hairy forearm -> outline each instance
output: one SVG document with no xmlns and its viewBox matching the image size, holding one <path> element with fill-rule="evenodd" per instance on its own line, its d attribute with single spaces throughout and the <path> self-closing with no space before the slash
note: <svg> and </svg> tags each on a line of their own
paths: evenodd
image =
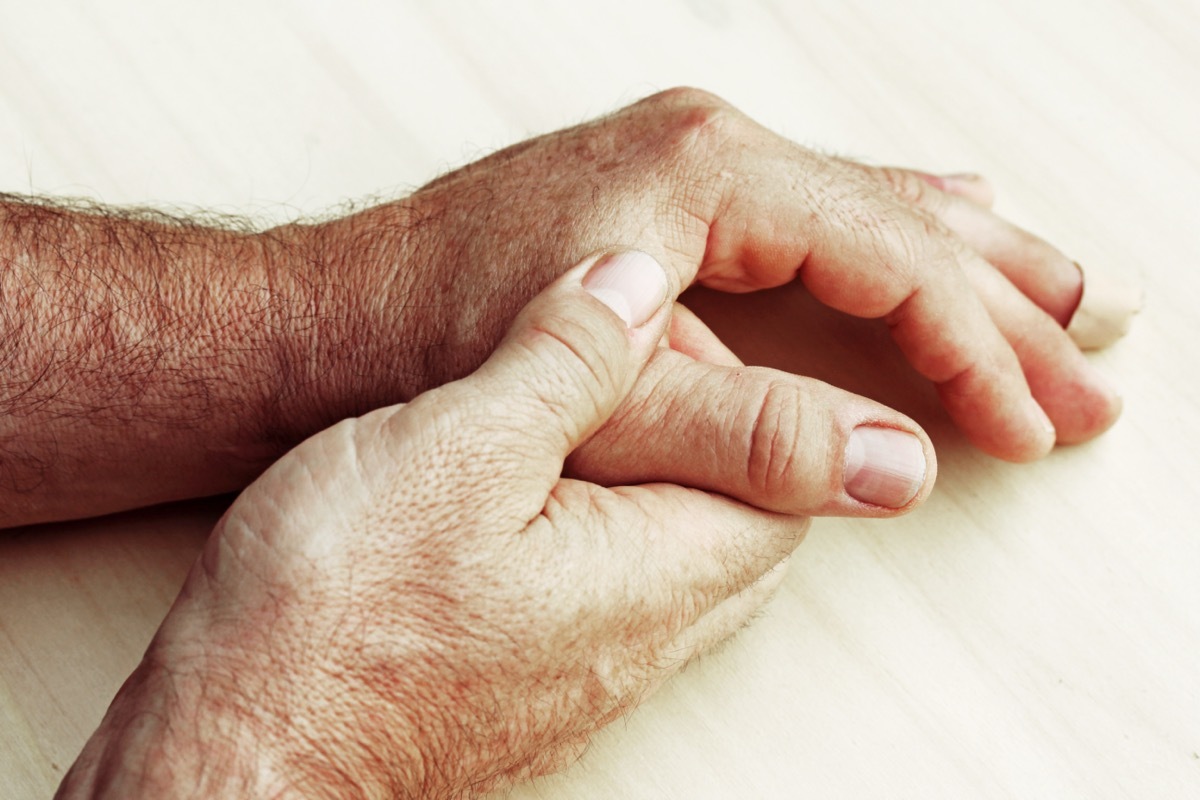
<svg viewBox="0 0 1200 800">
<path fill-rule="evenodd" d="M 410 216 L 402 204 L 322 226 L 289 226 L 264 233 L 237 231 L 149 214 L 63 206 L 0 196 L 0 527 L 86 516 L 154 503 L 239 489 L 297 441 L 344 416 L 404 398 L 423 383 L 410 376 L 420 359 L 401 345 L 399 326 L 414 322 L 405 307 L 405 255 Z"/>
</svg>

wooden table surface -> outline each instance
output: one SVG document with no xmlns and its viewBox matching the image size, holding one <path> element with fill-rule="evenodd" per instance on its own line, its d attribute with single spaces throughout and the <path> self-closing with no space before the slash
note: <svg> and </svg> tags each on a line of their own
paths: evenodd
<svg viewBox="0 0 1200 800">
<path fill-rule="evenodd" d="M 1142 281 L 1147 303 L 1130 336 L 1094 360 L 1125 392 L 1126 415 L 1109 434 L 1086 446 L 1062 448 L 1037 465 L 1006 465 L 970 449 L 877 328 L 818 309 L 794 288 L 740 299 L 701 293 L 690 300 L 750 360 L 813 374 L 891 403 L 926 425 L 939 449 L 938 490 L 923 509 L 895 522 L 821 520 L 798 553 L 783 589 L 754 627 L 690 668 L 638 712 L 612 726 L 568 773 L 517 788 L 516 798 L 1200 797 L 1200 322 L 1200 3 L 1195 0 L 880 0 L 556 2 L 282 2 L 235 0 L 30 3 L 0 0 L 0 188 L 102 200 L 253 215 L 265 224 L 372 194 L 394 195 L 507 143 L 602 113 L 660 88 L 687 83 L 715 91 L 774 129 L 816 147 L 878 162 L 984 172 L 1000 190 L 998 209 L 1098 271 Z M 145 646 L 226 498 L 0 534 L 0 798 L 48 797 Z"/>
</svg>

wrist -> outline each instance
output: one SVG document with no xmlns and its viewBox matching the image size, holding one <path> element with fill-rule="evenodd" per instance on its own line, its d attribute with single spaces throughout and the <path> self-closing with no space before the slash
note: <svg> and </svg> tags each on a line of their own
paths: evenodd
<svg viewBox="0 0 1200 800">
<path fill-rule="evenodd" d="M 260 233 L 278 310 L 278 402 L 265 409 L 264 427 L 291 444 L 341 419 L 398 402 L 405 402 L 433 385 L 428 365 L 442 338 L 436 306 L 438 298 L 430 293 L 429 277 L 418 261 L 425 222 L 412 200 L 402 200 L 318 224 L 292 224 Z"/>
<path fill-rule="evenodd" d="M 397 691 L 403 679 L 369 687 L 334 670 L 328 672 L 268 657 L 247 661 L 216 637 L 204 640 L 202 648 L 156 643 L 119 691 L 101 723 L 61 783 L 55 798 L 230 798 L 267 797 L 274 798 L 450 797 L 441 768 L 427 775 L 428 755 L 420 749 L 417 733 L 424 728 L 403 711 L 416 705 L 409 691 Z"/>
<path fill-rule="evenodd" d="M 56 798 L 120 798 L 263 797 L 284 798 L 296 796 L 281 767 L 282 760 L 273 737 L 263 735 L 253 714 L 238 699 L 235 676 L 222 677 L 210 671 L 187 670 L 161 664 L 148 655 L 121 688 L 100 725 L 59 787 Z"/>
</svg>

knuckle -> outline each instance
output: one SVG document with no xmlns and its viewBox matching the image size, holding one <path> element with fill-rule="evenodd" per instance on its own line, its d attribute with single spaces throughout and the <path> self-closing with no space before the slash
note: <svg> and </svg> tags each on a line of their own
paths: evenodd
<svg viewBox="0 0 1200 800">
<path fill-rule="evenodd" d="M 915 209 L 913 212 L 884 223 L 880 230 L 880 239 L 892 245 L 892 250 L 898 258 L 898 267 L 911 284 L 920 268 L 942 267 L 955 261 L 944 231 L 939 222 L 931 215 Z"/>
<path fill-rule="evenodd" d="M 678 107 L 691 108 L 708 107 L 732 110 L 732 106 L 726 101 L 717 95 L 706 90 L 688 86 L 677 86 L 656 93 L 644 99 L 641 103 L 656 107 L 680 108 Z"/>
<path fill-rule="evenodd" d="M 907 202 L 916 205 L 925 205 L 929 199 L 931 187 L 923 180 L 913 172 L 895 167 L 880 167 L 875 170 L 876 174 L 894 193 Z"/>
<path fill-rule="evenodd" d="M 871 210 L 857 217 L 859 234 L 879 272 L 867 287 L 858 287 L 853 299 L 859 315 L 873 318 L 891 315 L 925 285 L 946 280 L 958 271 L 963 258 L 962 245 L 932 213 L 920 208 L 904 207 L 898 204 L 878 204 Z"/>
<path fill-rule="evenodd" d="M 748 430 L 746 474 L 751 489 L 764 499 L 772 508 L 785 507 L 794 503 L 798 481 L 807 474 L 811 466 L 808 462 L 806 449 L 801 441 L 803 409 L 800 396 L 794 387 L 780 381 L 773 381 L 766 386 L 754 409 L 754 418 Z"/>
<path fill-rule="evenodd" d="M 849 204 L 836 211 L 838 225 L 851 232 L 851 250 L 859 252 L 868 269 L 860 269 L 853 280 L 826 281 L 822 286 L 822 302 L 860 317 L 875 319 L 889 314 L 909 297 L 920 282 L 919 270 L 922 263 L 922 250 L 926 245 L 921 234 L 914 229 L 911 213 L 897 204 L 872 201 Z"/>
<path fill-rule="evenodd" d="M 604 411 L 615 387 L 621 382 L 621 367 L 618 356 L 623 349 L 613 345 L 614 326 L 589 325 L 584 321 L 562 314 L 552 314 L 543 317 L 529 327 L 522 343 L 535 357 L 534 374 L 527 376 L 531 386 L 541 401 L 559 416 L 570 417 L 582 398 L 597 415 Z"/>
<path fill-rule="evenodd" d="M 688 87 L 680 87 L 658 93 L 637 104 L 634 121 L 640 135 L 634 138 L 642 157 L 639 162 L 647 165 L 654 182 L 651 193 L 659 202 L 655 216 L 665 224 L 660 233 L 670 248 L 690 260 L 700 257 L 692 243 L 705 240 L 708 225 L 720 204 L 720 200 L 744 154 L 744 146 L 752 141 L 754 127 L 745 116 L 724 100 L 706 91 Z"/>
<path fill-rule="evenodd" d="M 719 148 L 729 141 L 740 136 L 746 118 L 726 101 L 706 91 L 688 87 L 681 87 L 659 92 L 638 104 L 651 114 L 654 133 L 653 139 L 664 149 L 664 155 L 672 162 L 687 164 L 706 164 Z"/>
</svg>

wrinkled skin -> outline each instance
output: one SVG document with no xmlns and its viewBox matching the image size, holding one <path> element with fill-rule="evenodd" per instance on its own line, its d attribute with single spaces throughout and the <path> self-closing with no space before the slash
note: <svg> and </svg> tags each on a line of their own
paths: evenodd
<svg viewBox="0 0 1200 800">
<path fill-rule="evenodd" d="M 986 183 L 853 165 L 813 153 L 772 135 L 710 95 L 679 89 L 656 96 L 605 119 L 518 145 L 437 181 L 407 200 L 317 227 L 294 226 L 271 233 L 284 252 L 319 252 L 321 261 L 372 276 L 380 286 L 380 325 L 407 302 L 396 341 L 419 342 L 385 390 L 418 397 L 338 424 L 291 451 L 245 491 L 221 521 L 157 637 L 63 785 L 62 796 L 156 794 L 457 797 L 557 767 L 578 751 L 591 732 L 632 707 L 690 658 L 742 625 L 770 592 L 812 513 L 891 515 L 919 505 L 933 484 L 932 448 L 916 424 L 887 408 L 797 376 L 741 367 L 701 323 L 669 302 L 694 280 L 728 291 L 749 291 L 800 279 L 819 300 L 848 313 L 885 320 L 914 368 L 934 382 L 950 414 L 976 444 L 1005 459 L 1035 459 L 1058 441 L 1085 440 L 1112 424 L 1120 405 L 1061 331 L 1079 298 L 1079 274 L 1061 253 L 989 214 Z M 854 501 L 842 488 L 844 443 L 864 423 L 917 436 L 931 468 L 919 492 L 899 508 Z M 668 301 L 647 324 L 630 330 L 578 287 L 590 253 L 633 247 L 656 256 L 668 274 Z M 387 360 L 368 343 L 333 384 Z M 517 309 L 557 278 L 514 323 Z"/>
<path fill-rule="evenodd" d="M 247 489 L 223 517 L 139 670 L 127 684 L 63 788 L 64 797 L 90 789 L 109 795 L 301 796 L 458 797 L 560 766 L 577 753 L 596 729 L 629 710 L 698 652 L 731 635 L 763 603 L 782 575 L 781 563 L 805 534 L 808 520 L 765 511 L 698 490 L 665 483 L 611 488 L 561 477 L 565 455 L 602 425 L 632 386 L 670 321 L 667 301 L 645 326 L 632 330 L 579 288 L 583 265 L 561 279 L 528 306 L 494 356 L 473 376 L 426 393 L 410 404 L 386 408 L 339 424 L 298 446 Z M 149 737 L 143 719 L 171 720 Z"/>
<path fill-rule="evenodd" d="M 530 140 L 452 173 L 405 200 L 316 228 L 288 228 L 282 235 L 313 242 L 343 274 L 362 268 L 391 287 L 379 326 L 394 324 L 394 307 L 405 306 L 400 332 L 384 341 L 433 343 L 413 350 L 385 377 L 374 377 L 369 365 L 397 360 L 365 346 L 357 373 L 372 375 L 371 385 L 405 397 L 467 374 L 485 358 L 523 302 L 569 265 L 602 248 L 633 247 L 656 255 L 678 279 L 736 293 L 777 286 L 798 278 L 820 301 L 853 315 L 884 320 L 915 369 L 934 382 L 951 418 L 977 446 L 1003 459 L 1022 461 L 1042 456 L 1057 442 L 1076 443 L 1096 436 L 1116 421 L 1121 401 L 1062 330 L 1080 299 L 1081 283 L 1077 267 L 1053 247 L 990 213 L 991 190 L 984 180 L 868 167 L 814 153 L 764 129 L 717 98 L 694 89 L 664 92 L 595 122 Z M 901 425 L 892 411 L 816 382 L 768 370 L 747 371 L 689 314 L 679 322 L 678 352 L 660 352 L 608 429 L 571 461 L 580 476 L 615 484 L 661 479 L 725 491 L 747 502 L 791 513 L 876 514 L 844 499 L 836 485 L 814 488 L 803 476 L 834 473 L 821 442 L 840 439 L 866 417 Z M 695 451 L 695 441 L 714 443 L 719 456 L 698 464 L 677 454 Z M 764 442 L 784 443 L 764 465 Z"/>
</svg>

